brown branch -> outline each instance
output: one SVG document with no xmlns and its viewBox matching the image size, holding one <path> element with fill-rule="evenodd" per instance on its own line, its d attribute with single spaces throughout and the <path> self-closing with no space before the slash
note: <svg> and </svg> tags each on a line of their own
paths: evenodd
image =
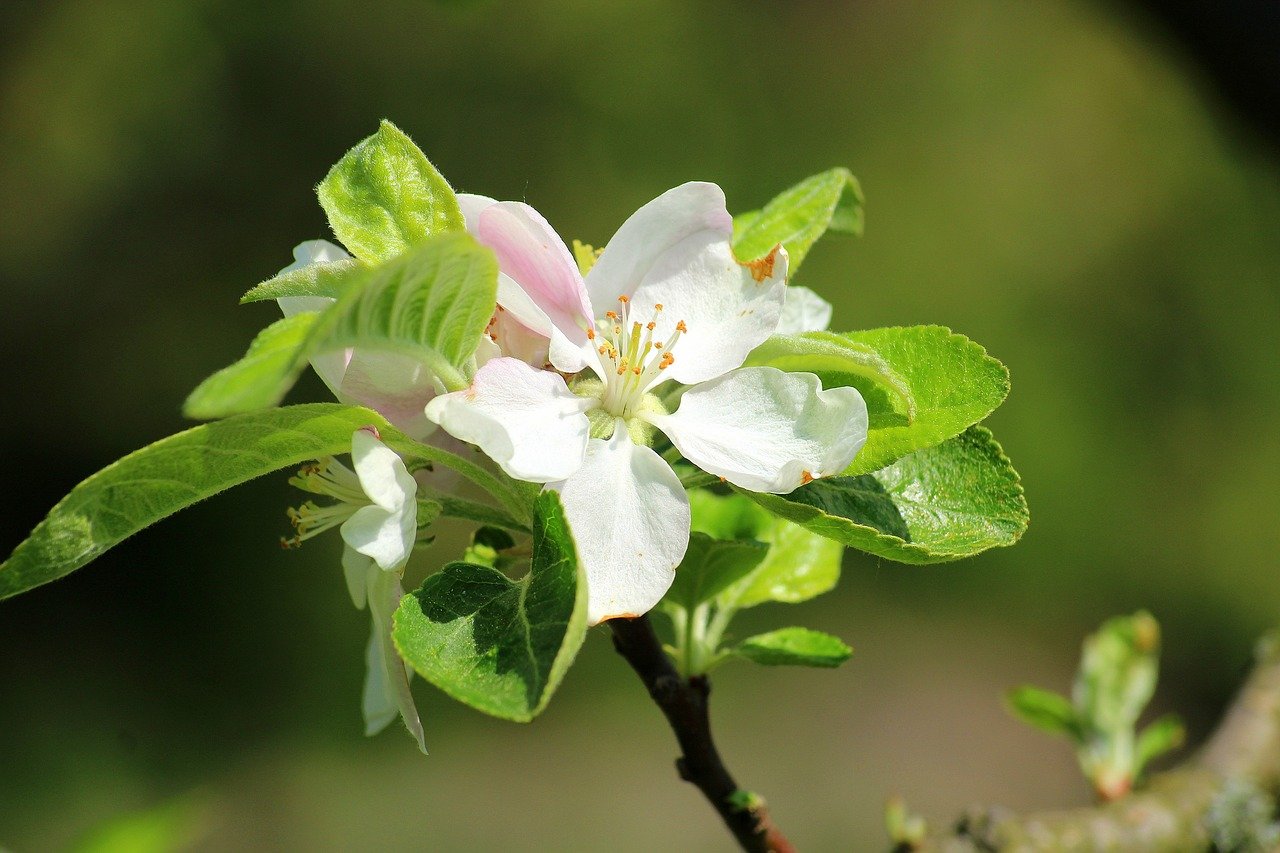
<svg viewBox="0 0 1280 853">
<path fill-rule="evenodd" d="M 1074 851 L 1205 850 L 1211 845 L 1211 830 L 1206 819 L 1211 806 L 1229 783 L 1248 783 L 1273 794 L 1280 790 L 1280 636 L 1272 633 L 1259 642 L 1255 668 L 1209 741 L 1199 752 L 1179 767 L 1154 776 L 1143 789 L 1115 802 L 1095 807 L 1043 812 L 1020 816 L 996 809 L 976 809 L 962 817 L 952 831 L 933 836 L 916 849 L 949 853 L 980 851 Z"/>
<path fill-rule="evenodd" d="M 632 667 L 666 717 L 678 741 L 682 754 L 676 761 L 677 771 L 681 778 L 697 786 L 719 814 L 742 848 L 750 853 L 790 853 L 795 849 L 772 823 L 761 798 L 738 787 L 720 758 L 711 733 L 708 706 L 710 683 L 705 676 L 682 678 L 664 651 L 648 616 L 630 619 L 621 618 L 609 621 L 616 650 Z"/>
</svg>

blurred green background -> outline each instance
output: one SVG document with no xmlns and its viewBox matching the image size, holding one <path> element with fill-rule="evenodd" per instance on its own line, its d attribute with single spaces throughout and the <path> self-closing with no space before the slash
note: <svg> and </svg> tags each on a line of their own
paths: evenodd
<svg viewBox="0 0 1280 853">
<path fill-rule="evenodd" d="M 917 569 L 850 554 L 839 590 L 806 605 L 760 607 L 741 629 L 799 623 L 839 633 L 856 649 L 838 672 L 725 667 L 716 679 L 714 712 L 723 750 L 741 782 L 765 794 L 779 823 L 802 850 L 880 849 L 882 801 L 893 791 L 937 822 L 978 800 L 1027 809 L 1088 802 L 1067 746 L 1021 727 L 1001 709 L 1000 692 L 1025 681 L 1066 689 L 1083 634 L 1109 615 L 1149 607 L 1167 631 L 1157 710 L 1178 709 L 1202 738 L 1246 670 L 1253 638 L 1278 619 L 1280 532 L 1280 181 L 1267 149 L 1223 109 L 1205 78 L 1147 19 L 1114 5 L 1076 0 L 923 3 L 601 2 L 236 2 L 232 0 L 15 2 L 0 7 L 0 424 L 4 450 L 0 551 L 7 552 L 73 484 L 121 454 L 182 428 L 180 401 L 203 376 L 235 359 L 273 310 L 235 305 L 239 293 L 289 262 L 292 245 L 327 232 L 311 189 L 331 163 L 387 116 L 410 133 L 458 189 L 529 201 L 566 236 L 601 244 L 640 203 L 687 179 L 719 181 L 736 211 L 754 208 L 799 178 L 837 164 L 852 167 L 868 194 L 867 236 L 820 243 L 797 278 L 836 303 L 836 328 L 941 322 L 978 340 L 1012 369 L 1013 394 L 989 422 L 1025 479 L 1034 522 L 1021 545 L 959 564 Z M 363 739 L 358 704 L 367 619 L 346 600 L 333 540 L 283 554 L 276 546 L 293 494 L 279 475 L 226 494 L 138 536 L 74 577 L 0 604 L 0 845 L 18 852 L 64 849 L 107 821 L 178 799 L 200 805 L 199 850 L 732 850 L 712 811 L 674 775 L 671 733 L 598 629 L 548 711 L 529 727 L 490 720 L 417 685 L 431 756 L 423 759 L 400 731 Z M 314 380 L 294 396 L 324 399 Z"/>
</svg>

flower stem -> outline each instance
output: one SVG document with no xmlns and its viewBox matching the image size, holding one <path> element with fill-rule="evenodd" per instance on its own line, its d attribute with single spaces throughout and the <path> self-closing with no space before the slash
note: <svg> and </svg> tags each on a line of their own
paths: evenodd
<svg viewBox="0 0 1280 853">
<path fill-rule="evenodd" d="M 681 677 L 665 653 L 648 616 L 630 619 L 620 618 L 609 621 L 616 649 L 638 675 L 654 701 L 665 715 L 678 741 L 682 754 L 675 762 L 680 778 L 697 786 L 719 814 L 742 848 L 749 853 L 789 853 L 795 849 L 772 823 L 762 799 L 738 787 L 721 760 L 711 734 L 708 705 L 710 683 L 706 676 Z"/>
</svg>

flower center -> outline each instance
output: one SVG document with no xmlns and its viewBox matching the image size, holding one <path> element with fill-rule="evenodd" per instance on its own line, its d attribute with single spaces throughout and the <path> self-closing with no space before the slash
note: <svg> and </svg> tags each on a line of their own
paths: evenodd
<svg viewBox="0 0 1280 853">
<path fill-rule="evenodd" d="M 654 304 L 654 319 L 646 323 L 630 320 L 630 299 L 624 295 L 618 297 L 619 310 L 606 311 L 604 317 L 596 322 L 596 327 L 587 331 L 588 337 L 597 347 L 604 373 L 604 387 L 601 394 L 601 406 L 612 415 L 630 420 L 645 405 L 648 389 L 660 381 L 661 373 L 675 362 L 673 350 L 681 335 L 688 331 L 683 319 L 677 322 L 670 336 L 665 341 L 655 340 L 654 335 L 663 307 L 661 303 Z"/>
<path fill-rule="evenodd" d="M 296 533 L 293 538 L 281 538 L 281 546 L 288 548 L 299 547 L 303 541 L 342 524 L 360 508 L 372 504 L 362 489 L 355 473 L 331 457 L 303 466 L 288 482 L 303 491 L 337 499 L 338 503 L 322 506 L 308 500 L 296 508 L 288 508 L 287 513 Z"/>
</svg>

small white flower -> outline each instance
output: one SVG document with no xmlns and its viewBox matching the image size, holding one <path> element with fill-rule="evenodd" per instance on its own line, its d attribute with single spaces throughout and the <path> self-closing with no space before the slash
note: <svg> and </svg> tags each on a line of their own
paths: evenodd
<svg viewBox="0 0 1280 853">
<path fill-rule="evenodd" d="M 866 440 L 866 405 L 853 387 L 823 391 L 816 376 L 761 367 L 739 368 L 749 352 L 777 329 L 786 295 L 787 252 L 780 246 L 758 261 L 742 264 L 731 253 L 732 222 L 718 186 L 691 182 L 664 193 L 627 219 L 583 280 L 567 248 L 543 218 L 527 204 L 461 196 L 469 229 L 499 257 L 499 304 L 524 327 L 546 339 L 551 372 L 510 357 L 491 358 L 478 370 L 469 388 L 432 399 L 425 414 L 455 437 L 478 445 L 511 476 L 560 491 L 587 576 L 590 622 L 647 612 L 667 590 L 688 543 L 690 514 L 687 496 L 672 468 L 647 445 L 655 429 L 662 431 L 689 461 L 749 491 L 786 493 L 813 479 L 842 472 Z M 654 390 L 668 379 L 687 386 L 677 411 L 669 414 Z M 571 389 L 561 374 L 580 374 Z"/>
<path fill-rule="evenodd" d="M 398 454 L 382 443 L 373 427 L 354 431 L 352 438 L 352 470 L 331 458 L 302 470 L 291 482 L 306 491 L 337 499 L 338 503 L 323 507 L 310 502 L 289 513 L 298 534 L 292 545 L 339 525 L 344 543 L 342 563 L 349 592 L 356 608 L 370 607 L 372 630 L 366 652 L 367 672 L 363 702 L 367 735 L 383 730 L 398 713 L 424 753 L 424 734 L 409 687 L 410 671 L 401 659 L 391 638 L 392 616 L 404 594 L 401 579 L 417 536 L 417 485 Z"/>
</svg>

